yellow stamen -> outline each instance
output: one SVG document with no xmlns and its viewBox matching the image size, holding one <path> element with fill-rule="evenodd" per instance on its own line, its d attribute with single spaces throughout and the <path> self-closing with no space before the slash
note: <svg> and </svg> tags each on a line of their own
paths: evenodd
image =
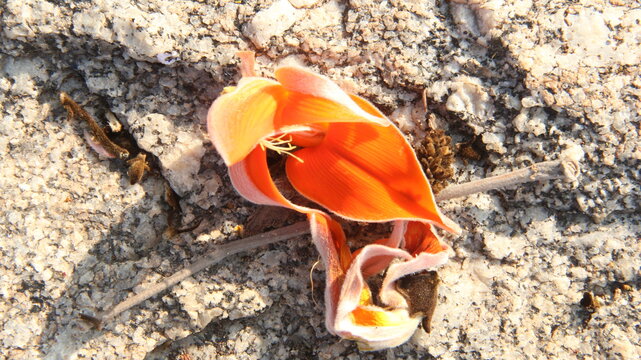
<svg viewBox="0 0 641 360">
<path fill-rule="evenodd" d="M 260 145 L 262 149 L 269 149 L 274 151 L 279 154 L 285 154 L 291 156 L 295 159 L 302 163 L 304 162 L 302 159 L 292 153 L 297 147 L 291 144 L 292 139 L 291 135 L 285 134 L 281 134 L 280 136 L 267 139 L 261 140 Z M 290 136 L 286 139 L 285 136 Z"/>
</svg>

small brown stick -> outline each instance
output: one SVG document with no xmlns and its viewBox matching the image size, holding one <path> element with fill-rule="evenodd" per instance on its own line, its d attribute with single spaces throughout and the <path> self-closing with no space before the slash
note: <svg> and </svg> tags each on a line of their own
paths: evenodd
<svg viewBox="0 0 641 360">
<path fill-rule="evenodd" d="M 250 250 L 273 243 L 309 233 L 309 226 L 306 220 L 298 223 L 229 243 L 218 246 L 213 250 L 201 257 L 185 268 L 132 296 L 95 318 L 87 315 L 81 315 L 81 318 L 92 322 L 97 328 L 101 328 L 119 314 L 142 302 L 151 297 L 156 295 L 172 286 L 231 255 L 241 252 Z"/>
<path fill-rule="evenodd" d="M 491 177 L 466 183 L 449 186 L 436 195 L 436 201 L 443 201 L 465 196 L 480 192 L 486 192 L 490 190 L 498 189 L 515 186 L 523 183 L 556 179 L 564 179 L 571 180 L 576 179 L 580 171 L 578 162 L 571 160 L 556 160 L 537 163 L 526 168 L 504 174 Z"/>
<path fill-rule="evenodd" d="M 129 157 L 129 152 L 113 142 L 108 138 L 104 131 L 87 111 L 86 111 L 79 105 L 65 92 L 60 92 L 60 101 L 67 111 L 70 118 L 79 118 L 85 121 L 88 125 L 90 129 L 90 134 L 94 137 L 97 144 L 103 148 L 111 156 L 124 160 Z"/>
<path fill-rule="evenodd" d="M 226 257 L 237 253 L 254 249 L 269 244 L 309 233 L 309 224 L 305 221 L 295 224 L 218 246 L 214 249 L 198 259 L 190 265 L 169 277 L 149 286 L 141 292 L 130 297 L 97 317 L 93 317 L 85 314 L 80 315 L 81 319 L 89 322 L 99 329 L 112 320 L 119 314 L 164 291 L 185 279 L 219 262 Z M 558 160 L 538 163 L 524 169 L 517 170 L 509 173 L 463 184 L 450 186 L 439 193 L 436 197 L 436 201 L 442 201 L 499 188 L 503 188 L 528 182 L 565 178 L 570 180 L 576 178 L 579 172 L 579 166 L 576 161 L 568 160 Z"/>
</svg>

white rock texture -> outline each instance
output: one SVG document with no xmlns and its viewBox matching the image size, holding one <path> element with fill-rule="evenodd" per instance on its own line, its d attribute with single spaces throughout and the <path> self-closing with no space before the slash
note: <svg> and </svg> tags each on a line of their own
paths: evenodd
<svg viewBox="0 0 641 360">
<path fill-rule="evenodd" d="M 0 3 L 0 270 L 0 359 L 167 359 L 186 353 L 193 359 L 399 359 L 582 358 L 637 359 L 641 354 L 641 186 L 641 9 L 633 1 L 609 0 L 559 1 L 483 0 L 299 1 L 263 0 L 166 2 L 157 0 L 71 1 L 9 0 Z M 233 257 L 124 313 L 99 332 L 78 320 L 78 313 L 97 313 L 148 284 L 172 273 L 217 244 L 237 239 L 238 229 L 257 208 L 240 199 L 229 183 L 224 165 L 205 136 L 205 119 L 208 107 L 224 87 L 239 79 L 234 55 L 237 50 L 257 50 L 259 72 L 268 76 L 281 61 L 304 64 L 334 79 L 345 88 L 368 98 L 397 119 L 409 138 L 417 139 L 427 129 L 420 96 L 426 90 L 429 112 L 457 143 L 474 141 L 484 148 L 482 160 L 457 160 L 455 182 L 462 182 L 565 156 L 581 160 L 582 176 L 574 183 L 549 182 L 443 202 L 441 209 L 467 230 L 458 238 L 447 238 L 455 254 L 440 274 L 443 281 L 430 335 L 420 329 L 407 344 L 385 352 L 360 353 L 354 344 L 329 335 L 324 326 L 322 272 L 314 271 L 312 292 L 308 274 L 318 256 L 306 237 Z M 161 179 L 150 175 L 140 184 L 130 187 L 124 163 L 99 158 L 83 140 L 84 124 L 69 120 L 58 101 L 59 90 L 67 92 L 105 125 L 110 110 L 143 148 L 159 158 L 162 174 L 180 194 L 187 221 L 201 215 L 204 222 L 194 231 L 168 240 L 161 236 L 167 222 Z M 603 304 L 591 315 L 578 304 L 587 290 Z M 629 290 L 616 290 L 617 283 L 629 284 Z"/>
</svg>

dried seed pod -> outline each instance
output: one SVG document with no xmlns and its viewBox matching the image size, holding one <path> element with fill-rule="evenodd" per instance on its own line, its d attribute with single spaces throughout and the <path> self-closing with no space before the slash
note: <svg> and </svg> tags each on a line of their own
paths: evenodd
<svg viewBox="0 0 641 360">
<path fill-rule="evenodd" d="M 464 162 L 467 163 L 467 160 L 472 160 L 477 161 L 482 160 L 485 155 L 486 157 L 486 152 L 478 136 L 476 136 L 470 141 L 456 144 L 457 151 L 460 157 L 462 157 Z"/>
<path fill-rule="evenodd" d="M 582 315 L 583 318 L 582 323 L 584 327 L 588 327 L 593 315 L 596 311 L 601 305 L 594 295 L 590 292 L 584 292 L 582 299 L 580 300 L 580 304 L 584 311 Z"/>
<path fill-rule="evenodd" d="M 419 314 L 423 316 L 422 326 L 428 334 L 431 330 L 431 322 L 438 300 L 438 287 L 440 280 L 436 271 L 424 271 L 406 276 L 400 279 L 397 284 L 397 289 L 405 298 L 409 305 L 410 316 L 414 316 L 415 314 Z"/>
<path fill-rule="evenodd" d="M 585 292 L 580 302 L 580 305 L 587 310 L 592 312 L 596 310 L 600 305 L 599 301 L 594 297 L 592 293 L 589 292 Z"/>
<path fill-rule="evenodd" d="M 129 177 L 131 186 L 140 182 L 144 175 L 145 171 L 149 171 L 151 169 L 146 160 L 146 154 L 141 152 L 134 158 L 126 161 L 129 166 L 127 173 Z"/>
<path fill-rule="evenodd" d="M 454 160 L 454 156 L 451 144 L 451 138 L 445 134 L 443 130 L 435 129 L 429 129 L 424 139 L 417 149 L 417 154 L 429 181 L 435 194 L 447 186 L 449 180 L 454 174 L 452 167 Z"/>
</svg>

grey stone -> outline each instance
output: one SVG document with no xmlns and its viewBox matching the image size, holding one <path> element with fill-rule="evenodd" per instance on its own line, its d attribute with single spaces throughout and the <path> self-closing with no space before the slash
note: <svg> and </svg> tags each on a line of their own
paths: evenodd
<svg viewBox="0 0 641 360">
<path fill-rule="evenodd" d="M 641 352 L 641 338 L 636 328 L 641 320 L 640 245 L 641 156 L 640 115 L 641 10 L 626 1 L 482 1 L 285 1 L 255 0 L 233 1 L 64 1 L 8 0 L 0 5 L 0 205 L 0 293 L 1 355 L 10 359 L 141 358 L 172 358 L 185 351 L 192 359 L 361 358 L 424 358 L 429 354 L 445 359 L 482 358 L 637 358 Z M 318 255 L 306 237 L 233 257 L 119 316 L 101 332 L 78 320 L 78 313 L 98 313 L 148 284 L 174 272 L 215 245 L 238 238 L 237 229 L 255 209 L 236 195 L 228 180 L 224 165 L 206 138 L 206 110 L 222 89 L 238 82 L 236 50 L 258 50 L 258 72 L 268 77 L 279 63 L 298 62 L 332 78 L 344 88 L 368 98 L 397 119 L 409 138 L 419 138 L 427 126 L 420 99 L 425 88 L 437 123 L 458 142 L 478 140 L 486 149 L 482 161 L 457 161 L 455 182 L 463 182 L 567 155 L 582 161 L 583 174 L 576 182 L 535 184 L 447 201 L 441 209 L 467 230 L 459 238 L 448 237 L 453 257 L 440 274 L 443 281 L 430 335 L 419 329 L 409 343 L 382 353 L 360 353 L 352 342 L 340 340 L 325 330 L 321 272 L 313 272 L 314 292 L 310 289 L 309 272 Z M 70 121 L 58 101 L 58 91 L 66 91 L 106 126 L 112 112 L 143 148 L 159 158 L 162 174 L 180 194 L 187 218 L 204 217 L 196 233 L 162 239 L 166 221 L 162 181 L 153 175 L 130 187 L 124 164 L 100 158 L 82 139 L 83 123 Z M 594 292 L 603 304 L 588 320 L 578 304 L 584 291 Z M 613 291 L 613 282 L 629 283 L 631 291 Z"/>
</svg>

